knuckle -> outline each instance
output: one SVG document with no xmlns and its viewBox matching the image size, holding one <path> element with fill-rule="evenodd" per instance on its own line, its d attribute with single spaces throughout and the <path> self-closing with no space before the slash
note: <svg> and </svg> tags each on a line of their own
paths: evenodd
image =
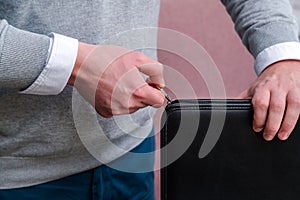
<svg viewBox="0 0 300 200">
<path fill-rule="evenodd" d="M 265 84 L 261 83 L 258 83 L 255 88 L 255 90 L 254 88 L 255 92 L 257 92 L 261 91 L 265 89 Z"/>
<path fill-rule="evenodd" d="M 268 90 L 268 85 L 270 84 L 270 80 L 267 80 L 257 83 L 255 90 L 257 93 L 257 91 L 261 91 Z"/>
<path fill-rule="evenodd" d="M 293 126 L 294 124 L 293 120 L 287 120 L 285 119 L 284 123 L 282 125 L 283 128 L 289 128 Z"/>
<path fill-rule="evenodd" d="M 254 106 L 255 107 L 261 110 L 267 110 L 269 106 L 268 104 L 269 103 L 259 98 L 256 98 L 252 100 L 252 102 Z"/>
<path fill-rule="evenodd" d="M 276 127 L 270 126 L 272 127 L 267 127 L 265 128 L 265 132 L 269 134 L 274 135 L 277 133 L 278 129 Z"/>
<path fill-rule="evenodd" d="M 145 95 L 144 87 L 141 87 L 137 88 L 134 92 L 133 91 L 132 98 L 143 98 Z"/>
<path fill-rule="evenodd" d="M 292 130 L 293 128 L 293 124 L 287 123 L 286 123 L 282 125 L 281 130 L 281 131 L 286 132 L 288 132 Z"/>
<path fill-rule="evenodd" d="M 290 98 L 288 99 L 288 103 L 292 105 L 293 106 L 299 107 L 300 105 L 300 97 L 296 97 L 298 98 Z"/>
<path fill-rule="evenodd" d="M 286 129 L 290 130 L 293 129 L 296 123 L 296 120 L 292 118 L 288 117 L 290 118 L 286 118 L 283 123 L 282 125 L 282 129 L 288 130 Z"/>
<path fill-rule="evenodd" d="M 132 55 L 137 61 L 142 62 L 144 59 L 145 61 L 145 55 L 139 52 L 135 51 L 134 52 L 133 50 Z"/>
<path fill-rule="evenodd" d="M 280 112 L 278 111 L 284 110 L 285 107 L 285 103 L 281 102 L 275 102 L 271 104 L 271 109 L 276 112 Z"/>
</svg>

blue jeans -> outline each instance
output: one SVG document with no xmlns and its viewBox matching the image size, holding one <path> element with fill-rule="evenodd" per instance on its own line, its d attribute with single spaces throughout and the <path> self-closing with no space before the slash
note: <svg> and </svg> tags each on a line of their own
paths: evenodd
<svg viewBox="0 0 300 200">
<path fill-rule="evenodd" d="M 93 169 L 57 180 L 46 183 L 24 188 L 0 190 L 0 200 L 56 200 L 154 200 L 154 172 L 140 173 L 129 173 L 116 170 L 104 165 Z M 131 152 L 142 153 L 149 152 L 155 150 L 155 141 L 154 137 L 149 137 L 133 150 Z M 154 164 L 154 159 L 153 157 L 149 163 Z"/>
</svg>

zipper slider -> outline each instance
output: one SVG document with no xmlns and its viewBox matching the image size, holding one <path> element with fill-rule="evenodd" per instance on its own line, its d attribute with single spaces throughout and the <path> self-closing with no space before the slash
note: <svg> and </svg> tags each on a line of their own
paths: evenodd
<svg viewBox="0 0 300 200">
<path fill-rule="evenodd" d="M 161 91 L 164 95 L 167 101 L 167 104 L 170 104 L 173 100 L 172 99 L 163 88 L 160 87 L 156 84 L 150 83 L 149 85 Z"/>
</svg>

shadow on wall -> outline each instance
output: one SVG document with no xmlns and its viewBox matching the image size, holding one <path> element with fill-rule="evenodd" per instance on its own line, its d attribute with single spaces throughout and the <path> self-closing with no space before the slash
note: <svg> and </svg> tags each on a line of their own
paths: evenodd
<svg viewBox="0 0 300 200">
<path fill-rule="evenodd" d="M 223 79 L 227 95 L 227 98 L 235 97 L 250 85 L 250 84 L 256 77 L 253 67 L 253 59 L 241 42 L 238 36 L 234 30 L 234 26 L 230 18 L 225 9 L 219 0 L 187 0 L 183 1 L 175 0 L 161 0 L 161 11 L 159 25 L 161 27 L 173 29 L 183 33 L 193 38 L 206 49 L 218 67 Z M 204 82 L 202 77 L 193 70 L 193 68 L 185 59 L 165 51 L 159 51 L 158 56 L 160 62 L 171 67 L 176 70 L 186 78 L 191 84 L 198 98 L 212 98 L 215 96 L 210 96 Z M 184 92 L 185 86 L 179 85 L 176 87 Z M 166 84 L 168 87 L 168 80 L 174 78 L 166 76 Z M 187 93 L 183 98 L 190 98 Z M 159 37 L 158 42 L 162 42 L 162 38 Z"/>
</svg>

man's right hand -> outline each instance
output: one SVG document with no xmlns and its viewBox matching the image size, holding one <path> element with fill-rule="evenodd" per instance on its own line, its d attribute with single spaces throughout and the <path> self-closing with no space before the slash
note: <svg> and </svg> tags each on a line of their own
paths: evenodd
<svg viewBox="0 0 300 200">
<path fill-rule="evenodd" d="M 94 106 L 97 112 L 104 117 L 111 117 L 115 115 L 127 114 L 132 113 L 143 107 L 150 106 L 159 107 L 163 105 L 164 99 L 164 95 L 158 90 L 150 86 L 150 83 L 158 86 L 159 87 L 164 87 L 163 72 L 163 65 L 138 52 L 129 50 L 118 46 L 97 46 L 84 43 L 79 43 L 77 59 L 71 76 L 68 83 L 70 85 L 74 85 L 79 92 L 90 104 Z M 145 81 L 140 72 L 148 75 L 148 79 Z"/>
</svg>

